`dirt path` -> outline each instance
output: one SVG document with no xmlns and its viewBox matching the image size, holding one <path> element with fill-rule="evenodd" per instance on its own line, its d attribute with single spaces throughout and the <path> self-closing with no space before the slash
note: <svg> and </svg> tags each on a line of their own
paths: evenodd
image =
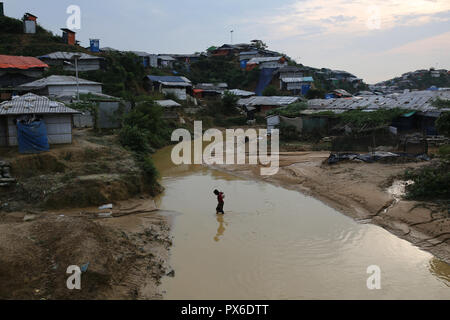
<svg viewBox="0 0 450 320">
<path fill-rule="evenodd" d="M 423 203 L 399 199 L 389 192 L 387 183 L 391 177 L 403 173 L 406 168 L 414 168 L 425 165 L 422 163 L 392 164 L 374 163 L 357 163 L 353 162 L 341 163 L 331 166 L 323 163 L 329 156 L 329 152 L 280 152 L 280 170 L 275 176 L 261 177 L 259 167 L 247 165 L 216 165 L 214 168 L 248 178 L 259 179 L 313 196 L 345 214 L 365 223 L 373 223 L 382 227 L 396 235 L 433 254 L 445 262 L 450 263 L 450 221 L 448 213 L 430 203 Z"/>
</svg>

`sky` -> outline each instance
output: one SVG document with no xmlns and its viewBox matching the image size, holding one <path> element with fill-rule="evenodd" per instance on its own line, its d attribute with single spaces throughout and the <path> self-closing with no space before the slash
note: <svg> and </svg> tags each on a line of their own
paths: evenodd
<svg viewBox="0 0 450 320">
<path fill-rule="evenodd" d="M 348 71 L 372 84 L 398 76 L 405 72 L 432 67 L 450 69 L 450 0 L 270 0 L 189 0 L 38 0 L 0 0 L 4 2 L 5 14 L 20 19 L 26 11 L 38 16 L 38 23 L 57 34 L 61 34 L 60 28 L 65 27 L 68 17 L 67 8 L 72 5 L 79 6 L 81 13 L 81 29 L 77 30 L 77 38 L 83 46 L 89 46 L 89 38 L 99 38 L 101 47 L 112 47 L 119 50 L 133 50 L 154 53 L 186 53 L 201 52 L 213 45 L 217 46 L 231 42 L 231 30 L 233 30 L 233 43 L 247 43 L 254 39 L 261 39 L 273 50 L 284 53 L 299 63 L 316 68 L 328 68 Z"/>
</svg>

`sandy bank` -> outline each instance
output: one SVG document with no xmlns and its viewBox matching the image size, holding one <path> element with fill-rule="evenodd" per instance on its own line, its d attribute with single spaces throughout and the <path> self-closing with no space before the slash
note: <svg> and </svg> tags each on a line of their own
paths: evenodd
<svg viewBox="0 0 450 320">
<path fill-rule="evenodd" d="M 12 212 L 0 215 L 0 299 L 162 299 L 158 288 L 161 278 L 171 271 L 166 263 L 172 241 L 169 234 L 171 218 L 158 212 L 152 199 L 138 199 L 118 203 L 113 210 L 104 210 L 100 212 L 108 216 L 111 211 L 111 217 L 102 217 L 97 207 L 89 208 L 37 213 Z M 72 265 L 82 266 L 89 263 L 87 271 L 81 275 L 81 290 L 69 290 L 66 285 L 66 280 L 70 275 L 66 273 L 68 267 Z"/>
<path fill-rule="evenodd" d="M 403 173 L 406 168 L 416 168 L 427 163 L 386 164 L 380 163 L 358 163 L 354 162 L 342 163 L 331 166 L 322 163 L 329 157 L 329 152 L 280 152 L 280 170 L 275 176 L 261 176 L 259 167 L 247 165 L 217 165 L 213 167 L 233 174 L 254 179 L 259 179 L 313 196 L 341 212 L 363 223 L 371 223 L 381 226 L 394 234 L 431 253 L 443 261 L 450 263 L 450 219 L 447 212 L 430 203 L 402 200 L 390 193 L 388 189 L 391 177 Z"/>
</svg>

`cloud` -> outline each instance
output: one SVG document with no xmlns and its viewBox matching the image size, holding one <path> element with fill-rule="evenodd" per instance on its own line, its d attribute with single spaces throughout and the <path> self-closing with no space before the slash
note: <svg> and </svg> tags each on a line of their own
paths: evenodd
<svg viewBox="0 0 450 320">
<path fill-rule="evenodd" d="M 248 18 L 242 21 L 242 25 L 252 23 L 254 29 L 264 30 L 267 37 L 273 40 L 278 40 L 295 36 L 310 36 L 304 29 L 313 29 L 320 30 L 322 34 L 346 34 L 361 35 L 368 34 L 376 30 L 387 30 L 400 26 L 418 26 L 437 21 L 450 20 L 450 0 L 411 0 L 407 1 L 397 0 L 359 0 L 355 1 L 339 0 L 302 0 L 283 6 L 267 15 Z"/>
</svg>

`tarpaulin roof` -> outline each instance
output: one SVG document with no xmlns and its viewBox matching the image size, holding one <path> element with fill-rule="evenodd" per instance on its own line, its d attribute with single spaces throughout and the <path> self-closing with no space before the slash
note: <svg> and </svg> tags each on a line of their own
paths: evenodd
<svg viewBox="0 0 450 320">
<path fill-rule="evenodd" d="M 34 68 L 48 68 L 49 66 L 40 60 L 34 57 L 15 56 L 1 55 L 0 56 L 0 69 L 20 69 L 24 70 Z"/>
</svg>

